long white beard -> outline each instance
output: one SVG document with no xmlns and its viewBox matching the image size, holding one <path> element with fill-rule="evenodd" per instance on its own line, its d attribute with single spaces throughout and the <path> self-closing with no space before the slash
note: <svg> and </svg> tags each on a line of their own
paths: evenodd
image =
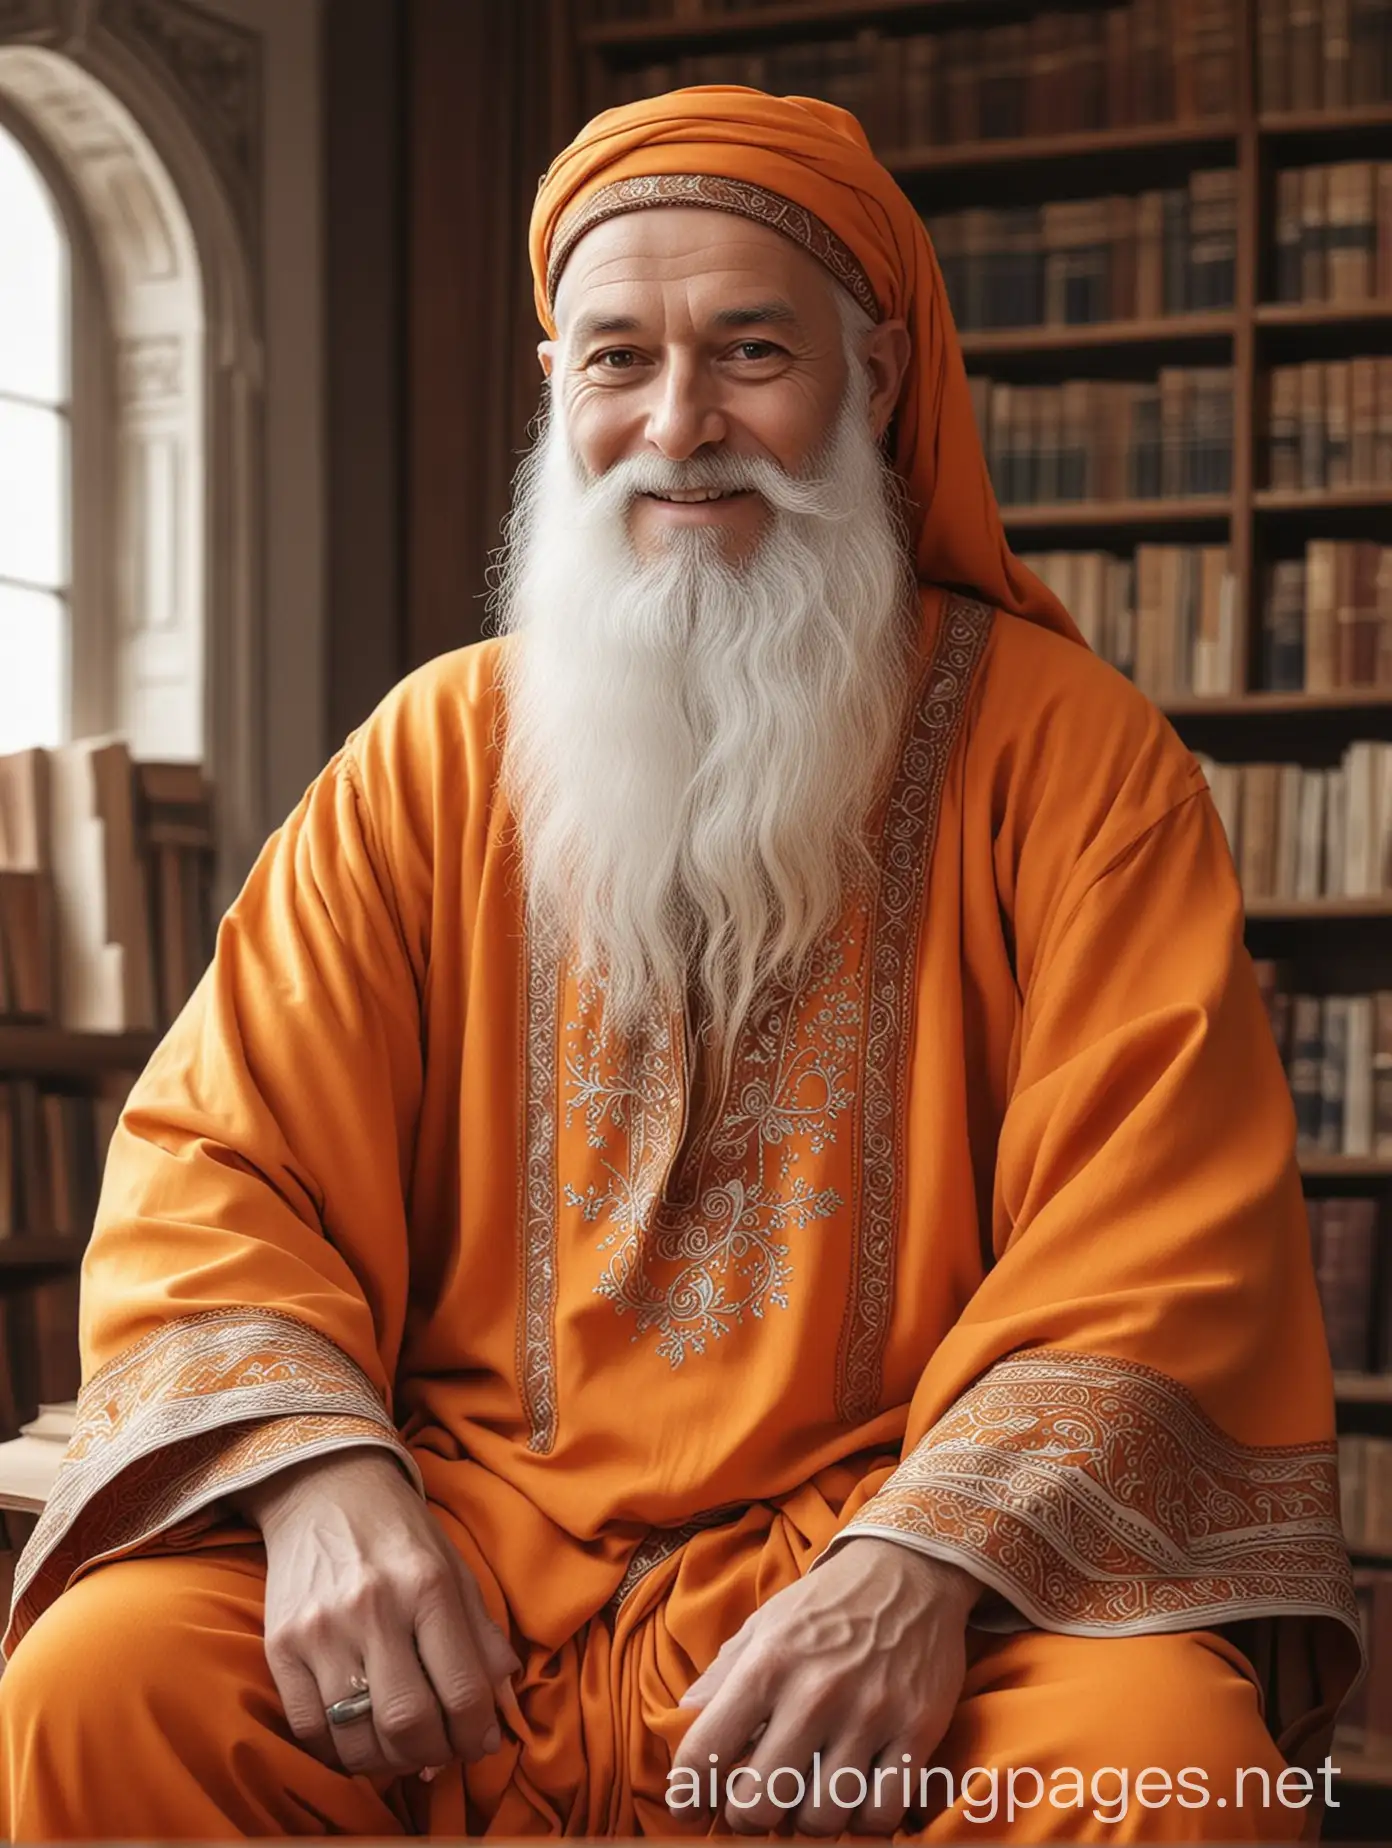
<svg viewBox="0 0 1392 1848">
<path fill-rule="evenodd" d="M 519 471 L 494 603 L 501 630 L 518 638 L 506 653 L 503 781 L 518 818 L 530 928 L 550 954 L 569 955 L 602 986 L 605 1027 L 626 1035 L 651 1011 L 692 1004 L 727 1077 L 734 1039 L 766 981 L 795 982 L 811 948 L 840 913 L 852 880 L 873 873 L 864 828 L 896 744 L 908 689 L 916 597 L 897 484 L 870 434 L 866 370 L 857 362 L 830 443 L 811 469 L 795 479 L 767 460 L 715 454 L 680 463 L 642 454 L 587 480 L 569 445 L 557 407 Z M 772 510 L 753 555 L 736 567 L 726 562 L 711 528 L 676 531 L 656 561 L 638 559 L 625 524 L 632 495 L 646 490 L 754 486 Z"/>
</svg>

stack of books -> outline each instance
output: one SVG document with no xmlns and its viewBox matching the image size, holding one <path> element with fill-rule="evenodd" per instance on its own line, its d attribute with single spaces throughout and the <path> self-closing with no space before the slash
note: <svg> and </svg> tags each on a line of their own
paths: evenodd
<svg viewBox="0 0 1392 1848">
<path fill-rule="evenodd" d="M 1265 574 L 1261 620 L 1261 684 L 1266 690 L 1331 693 L 1346 689 L 1392 687 L 1392 550 L 1370 541 L 1320 540 L 1308 542 L 1303 558 L 1276 560 Z"/>
<path fill-rule="evenodd" d="M 1273 489 L 1317 491 L 1355 487 L 1392 485 L 1392 356 L 1366 357 L 1330 362 L 1317 360 L 1272 368 L 1265 383 L 1267 481 Z"/>
<path fill-rule="evenodd" d="M 74 1430 L 76 1402 L 72 1400 L 55 1404 L 41 1403 L 35 1418 L 21 1425 L 19 1437 L 0 1444 L 0 1510 L 31 1514 L 40 1513 L 50 1495 L 62 1456 Z"/>
<path fill-rule="evenodd" d="M 27 1078 L 0 1078 L 0 1242 L 18 1236 L 84 1239 L 94 1216 L 107 1151 L 122 1108 L 122 1086 L 108 1093 L 52 1089 Z"/>
<path fill-rule="evenodd" d="M 1367 1157 L 1392 1157 L 1392 993 L 1315 995 L 1295 992 L 1290 969 L 1279 961 L 1256 959 L 1255 969 L 1274 1037 L 1290 1081 L 1299 1147 L 1304 1151 Z M 1378 1362 L 1392 1367 L 1391 1350 Z"/>
<path fill-rule="evenodd" d="M 1392 1558 L 1392 1438 L 1359 1434 L 1340 1436 L 1338 1448 L 1342 1522 L 1351 1553 Z"/>
<path fill-rule="evenodd" d="M 1021 552 L 1021 558 L 1061 599 L 1091 647 L 1159 703 L 1192 696 L 1223 696 L 1236 691 L 1236 586 L 1227 546 L 1140 545 L 1129 558 L 1100 551 Z"/>
<path fill-rule="evenodd" d="M 106 738 L 0 757 L 0 1019 L 54 1021 L 69 1029 L 94 1031 L 153 1030 L 167 1026 L 187 999 L 210 956 L 212 936 L 213 817 L 209 784 L 196 764 L 133 763 L 124 742 Z"/>
<path fill-rule="evenodd" d="M 1258 101 L 1263 112 L 1332 111 L 1392 100 L 1392 9 L 1387 0 L 1259 0 L 1254 10 L 1258 34 Z"/>
<path fill-rule="evenodd" d="M 1237 175 L 1232 168 L 1192 173 L 1187 187 L 1012 208 L 967 210 L 926 219 L 959 329 L 966 331 L 1045 325 L 1083 325 L 1231 308 L 1235 298 Z"/>
<path fill-rule="evenodd" d="M 74 1426 L 76 1407 L 74 1400 L 40 1404 L 36 1416 L 21 1426 L 18 1438 L 0 1444 L 0 1516 L 4 1544 L 0 1548 L 0 1598 L 7 1610 L 12 1590 L 15 1563 L 53 1489 L 58 1468 Z"/>
<path fill-rule="evenodd" d="M 657 61 L 615 72 L 605 100 L 616 105 L 691 84 L 738 83 L 779 94 L 813 95 L 852 110 L 880 149 L 906 149 L 1128 127 L 1135 124 L 1214 119 L 1231 115 L 1236 82 L 1235 0 L 1131 0 L 1105 9 L 1041 10 L 1028 20 L 900 36 L 868 30 L 856 36 L 787 47 L 742 47 Z M 629 17 L 707 19 L 742 8 L 708 5 L 675 13 L 667 5 Z"/>
<path fill-rule="evenodd" d="M 1231 485 L 1233 397 L 1231 368 L 1165 368 L 1154 383 L 1090 379 L 1070 380 L 1060 385 L 1013 385 L 974 375 L 970 381 L 972 400 L 997 497 L 1003 507 L 1058 503 L 1226 495 Z"/>
<path fill-rule="evenodd" d="M 1276 301 L 1354 305 L 1392 295 L 1392 162 L 1350 161 L 1282 170 L 1276 175 L 1275 274 Z"/>
<path fill-rule="evenodd" d="M 1392 743 L 1357 740 L 1347 747 L 1339 764 L 1320 768 L 1293 762 L 1234 763 L 1199 754 L 1247 900 L 1367 899 L 1392 893 Z"/>
<path fill-rule="evenodd" d="M 1392 1302 L 1378 1302 L 1379 1268 L 1377 1264 L 1378 1203 L 1374 1198 L 1333 1196 L 1308 1201 L 1313 1258 L 1332 1366 L 1336 1372 L 1362 1375 L 1392 1367 Z"/>
</svg>

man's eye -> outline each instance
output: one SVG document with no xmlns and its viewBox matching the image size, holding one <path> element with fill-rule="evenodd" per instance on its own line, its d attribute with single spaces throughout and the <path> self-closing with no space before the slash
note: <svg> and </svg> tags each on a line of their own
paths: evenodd
<svg viewBox="0 0 1392 1848">
<path fill-rule="evenodd" d="M 772 342 L 764 340 L 748 340 L 738 343 L 735 349 L 736 356 L 743 359 L 753 361 L 765 359 L 780 351 Z"/>
<path fill-rule="evenodd" d="M 593 363 L 599 365 L 602 369 L 619 370 L 627 369 L 635 357 L 631 349 L 609 349 L 598 355 Z"/>
</svg>

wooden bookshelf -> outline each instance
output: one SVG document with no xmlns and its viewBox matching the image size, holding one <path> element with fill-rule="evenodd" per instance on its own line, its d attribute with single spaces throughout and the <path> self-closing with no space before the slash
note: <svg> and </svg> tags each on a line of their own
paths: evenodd
<svg viewBox="0 0 1392 1848">
<path fill-rule="evenodd" d="M 964 358 L 971 362 L 995 358 L 1064 352 L 1081 354 L 1098 347 L 1125 348 L 1160 346 L 1173 350 L 1188 344 L 1232 338 L 1237 322 L 1232 312 L 1195 313 L 1163 318 L 1060 326 L 1014 328 L 964 332 L 959 336 Z"/>
<path fill-rule="evenodd" d="M 1354 1156 L 1315 1150 L 1300 1150 L 1298 1159 L 1301 1173 L 1306 1179 L 1337 1180 L 1351 1179 L 1385 1182 L 1392 1181 L 1392 1158 L 1373 1156 Z"/>
<path fill-rule="evenodd" d="M 138 1073 L 148 1061 L 158 1042 L 157 1035 L 141 1033 L 100 1034 L 71 1032 L 55 1026 L 0 1022 L 0 1075 L 88 1080 L 105 1074 Z"/>
<path fill-rule="evenodd" d="M 141 1032 L 105 1033 L 71 1031 L 56 1025 L 0 1022 L 0 1080 L 37 1080 L 60 1090 L 111 1090 L 120 1096 L 144 1067 L 158 1044 L 157 1034 Z M 69 1272 L 81 1263 L 87 1236 L 26 1232 L 22 1229 L 0 1239 L 0 1314 L 6 1293 L 49 1274 Z"/>
<path fill-rule="evenodd" d="M 1392 128 L 1392 104 L 1380 103 L 1363 106 L 1314 111 L 1262 111 L 1257 118 L 1257 133 L 1264 138 L 1293 137 L 1326 137 L 1352 134 L 1370 130 Z"/>
<path fill-rule="evenodd" d="M 1229 521 L 1233 504 L 1228 497 L 1193 497 L 1141 499 L 1100 502 L 1088 501 L 1002 505 L 1000 514 L 1006 527 L 1015 531 L 1079 529 L 1098 530 L 1107 527 L 1129 528 L 1178 526 Z"/>
<path fill-rule="evenodd" d="M 1366 486 L 1314 491 L 1257 489 L 1252 496 L 1252 506 L 1257 513 L 1324 513 L 1350 510 L 1373 512 L 1392 509 L 1392 486 Z"/>
<path fill-rule="evenodd" d="M 0 1273 L 67 1269 L 80 1262 L 85 1248 L 84 1240 L 68 1237 L 34 1235 L 19 1235 L 0 1240 Z"/>
<path fill-rule="evenodd" d="M 1392 687 L 1382 688 L 1352 688 L 1329 693 L 1259 692 L 1220 697 L 1195 695 L 1167 700 L 1163 708 L 1170 716 L 1234 718 L 1270 716 L 1292 717 L 1369 712 L 1392 711 Z"/>
<path fill-rule="evenodd" d="M 1024 0 L 857 0 L 789 0 L 744 11 L 678 17 L 607 21 L 581 25 L 578 43 L 596 50 L 623 50 L 635 47 L 663 49 L 679 44 L 734 43 L 753 37 L 795 37 L 801 32 L 840 26 L 854 31 L 869 22 L 902 22 L 906 16 L 918 16 L 934 26 L 1002 20 L 1029 10 Z"/>
<path fill-rule="evenodd" d="M 1372 299 L 1358 303 L 1303 303 L 1261 302 L 1255 307 L 1254 316 L 1257 326 L 1265 328 L 1304 330 L 1392 324 L 1392 302 Z"/>
<path fill-rule="evenodd" d="M 1240 128 L 1235 120 L 1208 118 L 1190 122 L 1165 122 L 1016 139 L 984 140 L 887 150 L 882 157 L 885 165 L 898 177 L 909 178 L 919 174 L 1068 162 L 1093 161 L 1111 156 L 1188 150 L 1195 155 L 1219 154 L 1231 161 Z"/>
<path fill-rule="evenodd" d="M 1325 920 L 1368 919 L 1386 919 L 1392 922 L 1392 893 L 1373 897 L 1339 898 L 1323 898 L 1308 900 L 1277 898 L 1251 898 L 1246 901 L 1246 912 L 1249 919 L 1266 921 L 1275 920 L 1312 923 Z"/>
<path fill-rule="evenodd" d="M 1392 1375 L 1345 1373 L 1336 1373 L 1334 1377 L 1335 1395 L 1339 1402 L 1349 1404 L 1392 1405 Z"/>
</svg>

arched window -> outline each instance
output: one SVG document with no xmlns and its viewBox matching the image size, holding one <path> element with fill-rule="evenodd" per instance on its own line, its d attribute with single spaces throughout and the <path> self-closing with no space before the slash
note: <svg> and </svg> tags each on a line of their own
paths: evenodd
<svg viewBox="0 0 1392 1848">
<path fill-rule="evenodd" d="M 263 534 L 263 330 L 257 257 L 262 223 L 260 29 L 223 18 L 224 6 L 269 25 L 293 13 L 278 0 L 221 0 L 206 12 L 181 0 L 108 0 L 76 13 L 61 0 L 0 0 L 0 749 L 119 732 L 138 758 L 203 762 L 218 793 L 219 901 L 232 897 L 267 835 L 267 685 L 262 636 L 268 560 Z M 286 523 L 285 556 L 299 559 L 298 528 Z"/>
<path fill-rule="evenodd" d="M 20 143 L 0 125 L 0 752 L 61 743 L 70 730 L 71 438 L 69 414 L 71 323 L 68 240 L 49 187 Z"/>
</svg>

